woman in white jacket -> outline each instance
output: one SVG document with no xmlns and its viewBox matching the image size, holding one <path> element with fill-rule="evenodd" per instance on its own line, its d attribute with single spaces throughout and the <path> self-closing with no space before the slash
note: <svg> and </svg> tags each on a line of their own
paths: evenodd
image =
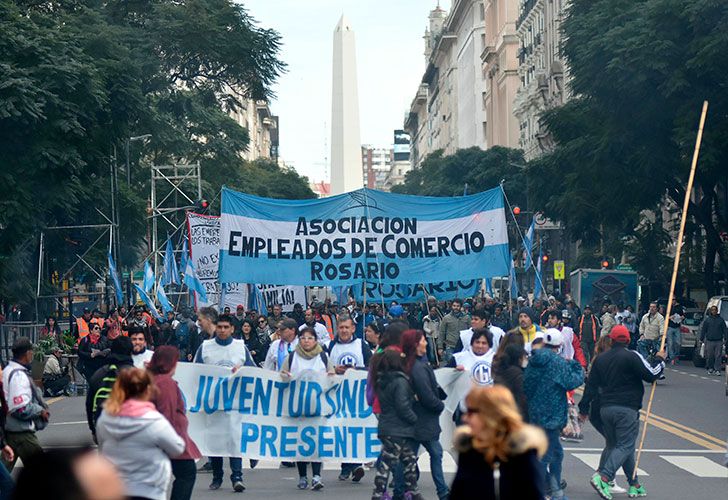
<svg viewBox="0 0 728 500">
<path fill-rule="evenodd" d="M 170 423 L 156 409 L 150 401 L 154 388 L 151 376 L 146 370 L 131 368 L 120 372 L 97 424 L 97 436 L 101 453 L 109 459 L 117 468 L 125 484 L 127 496 L 132 499 L 166 500 L 171 477 L 171 468 L 170 459 L 181 455 L 185 448 L 184 440 L 176 433 Z"/>
</svg>

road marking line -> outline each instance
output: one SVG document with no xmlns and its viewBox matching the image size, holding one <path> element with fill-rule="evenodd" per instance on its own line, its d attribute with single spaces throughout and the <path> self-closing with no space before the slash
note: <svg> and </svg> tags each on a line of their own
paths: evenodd
<svg viewBox="0 0 728 500">
<path fill-rule="evenodd" d="M 668 425 L 684 430 L 713 442 L 720 446 L 724 448 L 726 446 L 726 442 L 716 437 L 701 431 L 686 426 L 670 419 L 657 415 L 652 414 L 651 417 Z M 641 415 L 643 416 L 645 412 L 641 411 Z"/>
<path fill-rule="evenodd" d="M 695 436 L 659 420 L 651 418 L 649 424 L 693 443 L 711 450 L 724 450 L 725 448 L 713 442 Z M 644 417 L 642 414 L 639 419 L 644 422 Z"/>
<path fill-rule="evenodd" d="M 88 422 L 84 420 L 85 421 L 78 421 L 64 422 L 50 423 L 49 426 L 69 425 L 73 425 L 88 424 Z"/>
<path fill-rule="evenodd" d="M 46 403 L 46 404 L 50 405 L 60 400 L 64 399 L 64 397 L 62 396 L 57 396 L 59 397 L 54 397 L 49 399 L 45 401 Z"/>
<path fill-rule="evenodd" d="M 689 449 L 642 449 L 643 453 L 667 453 L 684 454 L 688 453 L 693 454 L 722 454 L 726 453 L 722 450 Z M 567 447 L 563 447 L 564 451 L 571 452 L 601 452 L 604 448 L 589 448 Z"/>
<path fill-rule="evenodd" d="M 597 470 L 599 463 L 600 458 L 600 454 L 596 453 L 595 454 L 589 453 L 572 453 L 572 456 L 579 459 L 583 462 L 593 470 Z M 638 468 L 638 475 L 643 476 L 648 476 L 650 475 Z M 616 474 L 623 476 L 625 475 L 621 468 Z"/>
<path fill-rule="evenodd" d="M 728 478 L 728 469 L 720 465 L 705 457 L 683 456 L 668 456 L 660 455 L 661 458 L 674 465 L 698 477 L 705 478 Z"/>
</svg>

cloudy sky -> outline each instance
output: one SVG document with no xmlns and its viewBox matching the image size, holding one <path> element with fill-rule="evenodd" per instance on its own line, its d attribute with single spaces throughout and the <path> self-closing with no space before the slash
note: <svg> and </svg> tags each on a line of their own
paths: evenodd
<svg viewBox="0 0 728 500">
<path fill-rule="evenodd" d="M 288 70 L 274 88 L 278 98 L 272 103 L 272 112 L 280 116 L 280 154 L 283 159 L 312 180 L 327 180 L 326 159 L 330 156 L 331 70 L 333 31 L 343 12 L 349 20 L 356 35 L 361 131 L 361 143 L 382 146 L 391 146 L 394 129 L 402 127 L 404 116 L 413 98 L 425 67 L 423 37 L 429 11 L 436 6 L 438 0 L 241 0 L 249 11 L 264 27 L 276 29 L 281 35 L 283 43 L 281 57 L 288 65 Z M 451 0 L 441 0 L 441 7 L 449 9 Z"/>
</svg>

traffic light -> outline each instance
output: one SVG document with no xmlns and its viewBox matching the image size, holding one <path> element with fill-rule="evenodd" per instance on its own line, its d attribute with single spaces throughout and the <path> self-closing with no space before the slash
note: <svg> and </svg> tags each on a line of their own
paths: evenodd
<svg viewBox="0 0 728 500">
<path fill-rule="evenodd" d="M 547 264 L 549 262 L 550 258 L 549 254 L 544 254 L 542 257 L 543 264 Z"/>
<path fill-rule="evenodd" d="M 521 212 L 521 210 L 519 206 L 515 206 L 513 209 L 513 212 L 516 216 L 520 214 Z"/>
<path fill-rule="evenodd" d="M 200 199 L 195 202 L 195 208 L 196 212 L 201 213 L 205 213 L 208 209 L 209 208 L 209 204 L 208 200 L 204 199 Z"/>
<path fill-rule="evenodd" d="M 611 264 L 608 258 L 603 258 L 601 264 L 601 268 L 603 269 L 607 269 L 611 268 Z"/>
</svg>

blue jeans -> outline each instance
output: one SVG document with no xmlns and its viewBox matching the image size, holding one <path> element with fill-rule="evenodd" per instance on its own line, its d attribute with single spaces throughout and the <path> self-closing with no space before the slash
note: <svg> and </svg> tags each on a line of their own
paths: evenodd
<svg viewBox="0 0 728 500">
<path fill-rule="evenodd" d="M 11 496 L 14 486 L 14 482 L 4 464 L 0 463 L 0 500 L 8 500 Z"/>
<path fill-rule="evenodd" d="M 640 339 L 637 343 L 637 349 L 640 354 L 646 359 L 647 359 L 651 352 L 658 352 L 660 347 L 660 339 L 651 340 L 649 339 Z"/>
<path fill-rule="evenodd" d="M 681 349 L 682 337 L 679 326 L 678 328 L 667 328 L 667 349 L 668 359 L 673 360 L 678 360 Z"/>
<path fill-rule="evenodd" d="M 548 449 L 542 460 L 547 484 L 549 484 L 551 489 L 551 498 L 556 499 L 563 498 L 564 494 L 561 488 L 562 468 L 562 464 L 564 455 L 562 446 L 560 440 L 561 429 L 544 429 L 548 440 Z"/>
<path fill-rule="evenodd" d="M 432 477 L 435 484 L 438 497 L 441 500 L 449 498 L 449 488 L 445 480 L 442 464 L 443 458 L 443 450 L 439 439 L 435 439 L 430 441 L 420 441 L 415 444 L 414 452 L 417 456 L 420 445 L 424 446 L 430 456 L 430 464 Z"/>
<path fill-rule="evenodd" d="M 242 458 L 238 457 L 230 457 L 229 460 L 230 467 L 232 472 L 230 478 L 232 482 L 242 481 L 243 477 L 242 466 Z M 213 482 L 221 482 L 223 478 L 223 457 L 210 457 L 210 461 L 212 465 Z"/>
</svg>

